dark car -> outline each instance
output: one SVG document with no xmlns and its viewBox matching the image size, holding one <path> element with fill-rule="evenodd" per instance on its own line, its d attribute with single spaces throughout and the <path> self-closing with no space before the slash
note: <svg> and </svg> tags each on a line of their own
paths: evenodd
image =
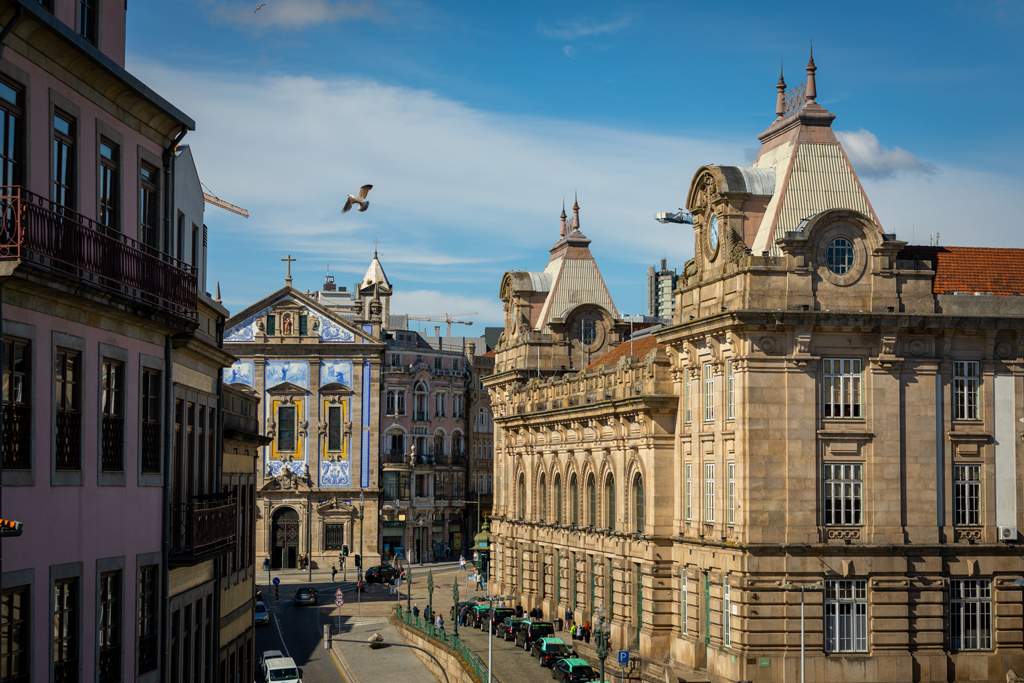
<svg viewBox="0 0 1024 683">
<path fill-rule="evenodd" d="M 459 611 L 460 613 L 462 609 L 467 606 L 471 608 L 477 605 L 476 600 L 460 601 L 458 605 L 453 607 L 450 611 L 450 619 L 455 619 Z"/>
<path fill-rule="evenodd" d="M 485 614 L 482 617 L 482 621 L 480 627 L 482 631 L 488 631 L 488 622 L 490 619 L 490 633 L 498 633 L 498 627 L 504 619 L 514 615 L 514 609 L 497 607 L 493 611 L 493 615 Z"/>
<path fill-rule="evenodd" d="M 534 656 L 538 657 L 540 661 L 540 665 L 550 667 L 554 665 L 558 660 L 567 658 L 574 657 L 575 653 L 569 645 L 559 638 L 546 637 L 537 639 L 533 644 L 531 652 Z"/>
<path fill-rule="evenodd" d="M 394 567 L 378 565 L 367 569 L 364 574 L 364 580 L 368 583 L 385 583 L 390 581 L 391 579 L 396 578 L 400 575 L 400 571 Z"/>
<path fill-rule="evenodd" d="M 529 651 L 533 642 L 539 638 L 553 636 L 554 632 L 553 623 L 546 621 L 540 621 L 528 620 L 523 622 L 517 633 L 515 642 L 517 646 L 523 646 L 524 650 Z"/>
<path fill-rule="evenodd" d="M 317 605 L 317 592 L 315 588 L 308 586 L 304 586 L 296 589 L 294 597 L 295 604 L 300 605 L 300 604 L 313 605 Z"/>
<path fill-rule="evenodd" d="M 551 669 L 551 674 L 553 678 L 564 683 L 585 683 L 596 680 L 598 676 L 594 670 L 585 660 L 577 658 L 559 659 Z"/>
<path fill-rule="evenodd" d="M 507 618 L 503 621 L 499 630 L 499 633 L 506 642 L 515 639 L 516 633 L 524 620 L 522 617 L 517 617 L 513 615 Z"/>
<path fill-rule="evenodd" d="M 471 609 L 470 618 L 470 622 L 473 628 L 481 628 L 481 626 L 487 619 L 490 608 L 486 603 L 482 605 L 477 605 Z"/>
</svg>

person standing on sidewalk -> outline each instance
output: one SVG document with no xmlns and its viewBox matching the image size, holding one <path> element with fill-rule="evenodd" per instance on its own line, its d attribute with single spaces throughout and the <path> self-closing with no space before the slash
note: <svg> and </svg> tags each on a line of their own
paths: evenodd
<svg viewBox="0 0 1024 683">
<path fill-rule="evenodd" d="M 332 584 L 333 582 L 334 584 L 337 571 L 336 567 L 332 564 L 331 568 L 332 580 Z"/>
<path fill-rule="evenodd" d="M 442 615 L 438 613 L 435 620 L 435 628 L 439 630 L 444 630 L 444 623 Z"/>
<path fill-rule="evenodd" d="M 459 562 L 459 572 L 461 572 L 465 571 L 466 562 L 465 559 L 464 555 L 460 555 Z"/>
</svg>

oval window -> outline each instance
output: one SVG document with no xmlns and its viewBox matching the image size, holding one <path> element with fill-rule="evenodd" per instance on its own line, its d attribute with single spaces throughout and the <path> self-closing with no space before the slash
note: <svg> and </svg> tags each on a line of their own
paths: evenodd
<svg viewBox="0 0 1024 683">
<path fill-rule="evenodd" d="M 853 244 L 848 238 L 842 237 L 837 237 L 828 244 L 827 251 L 827 265 L 830 271 L 838 275 L 843 275 L 849 272 L 853 267 L 855 260 L 855 250 Z"/>
</svg>

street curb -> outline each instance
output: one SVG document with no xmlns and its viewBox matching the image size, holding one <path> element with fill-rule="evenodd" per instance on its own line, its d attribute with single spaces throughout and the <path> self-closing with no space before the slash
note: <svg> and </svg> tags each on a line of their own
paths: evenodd
<svg viewBox="0 0 1024 683">
<path fill-rule="evenodd" d="M 349 667 L 346 659 L 340 651 L 340 648 L 332 641 L 330 650 L 332 658 L 341 673 L 343 680 L 347 683 L 360 683 Z M 338 649 L 336 652 L 336 646 Z"/>
</svg>

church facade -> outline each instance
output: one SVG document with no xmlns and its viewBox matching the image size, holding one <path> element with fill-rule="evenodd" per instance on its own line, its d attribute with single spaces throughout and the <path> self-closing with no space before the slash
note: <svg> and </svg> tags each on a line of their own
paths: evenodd
<svg viewBox="0 0 1024 683">
<path fill-rule="evenodd" d="M 489 385 L 496 424 L 496 501 L 491 527 L 496 590 L 559 617 L 568 605 L 580 621 L 596 622 L 599 607 L 611 625 L 611 650 L 629 649 L 644 679 L 664 681 L 698 673 L 714 681 L 798 681 L 805 660 L 807 681 L 1003 681 L 1008 670 L 1024 671 L 1022 516 L 1024 509 L 1024 297 L 1024 250 L 912 246 L 885 231 L 831 126 L 834 116 L 816 103 L 815 64 L 810 60 L 807 83 L 787 93 L 780 78 L 775 121 L 760 135 L 761 149 L 751 167 L 703 166 L 695 172 L 685 204 L 694 217 L 695 253 L 676 284 L 674 323 L 602 357 L 581 373 L 560 373 L 562 361 L 545 362 L 544 338 L 528 316 L 509 315 Z M 500 293 L 508 307 L 506 283 L 526 280 L 508 272 Z M 525 365 L 540 352 L 539 369 Z"/>
<path fill-rule="evenodd" d="M 381 361 L 381 305 L 378 298 L 369 307 L 368 317 L 357 316 L 354 322 L 291 287 L 290 276 L 285 287 L 246 308 L 227 322 L 224 347 L 238 359 L 225 374 L 223 382 L 254 393 L 260 399 L 259 431 L 273 440 L 260 450 L 255 551 L 259 563 L 268 558 L 273 568 L 297 568 L 300 558 L 309 558 L 316 569 L 337 565 L 343 550 L 362 555 L 366 567 L 380 561 L 377 544 L 381 486 L 378 481 Z"/>
</svg>

